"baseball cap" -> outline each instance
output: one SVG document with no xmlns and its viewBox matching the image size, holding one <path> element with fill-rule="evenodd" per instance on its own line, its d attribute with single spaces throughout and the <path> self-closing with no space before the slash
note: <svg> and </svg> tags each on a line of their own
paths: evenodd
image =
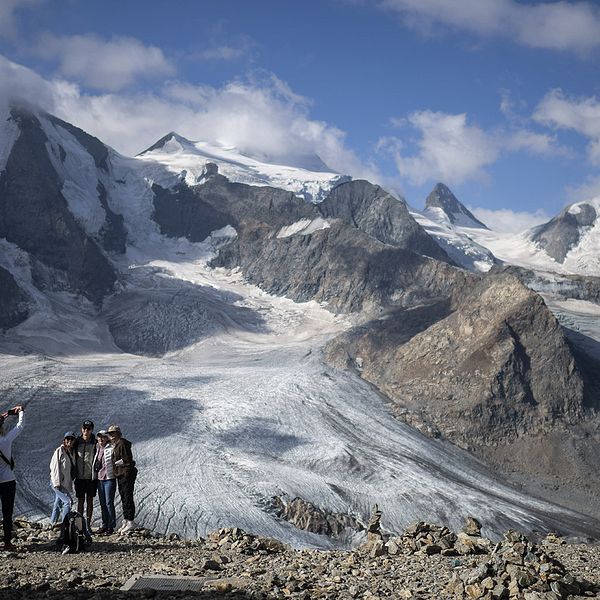
<svg viewBox="0 0 600 600">
<path fill-rule="evenodd" d="M 94 429 L 94 425 L 93 421 L 89 420 L 85 420 L 82 425 L 82 428 L 89 428 L 93 430 Z"/>
<path fill-rule="evenodd" d="M 68 431 L 64 433 L 63 439 L 70 438 L 76 439 L 77 435 L 72 431 Z"/>
<path fill-rule="evenodd" d="M 107 431 L 105 430 L 100 430 L 95 434 L 98 436 L 107 436 Z"/>
<path fill-rule="evenodd" d="M 121 433 L 121 430 L 119 426 L 117 425 L 110 425 L 108 428 L 108 433 Z"/>
</svg>

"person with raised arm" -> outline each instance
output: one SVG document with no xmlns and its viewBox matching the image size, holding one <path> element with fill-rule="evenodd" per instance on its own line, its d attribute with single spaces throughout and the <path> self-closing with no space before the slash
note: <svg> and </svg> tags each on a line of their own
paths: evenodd
<svg viewBox="0 0 600 600">
<path fill-rule="evenodd" d="M 14 440 L 22 431 L 24 422 L 24 413 L 22 405 L 18 405 L 0 415 L 0 496 L 3 520 L 3 538 L 5 550 L 14 550 L 16 549 L 12 542 L 12 526 L 15 496 L 16 494 L 16 482 L 14 474 L 14 469 L 15 463 L 12 451 L 12 444 Z M 7 432 L 5 428 L 5 422 L 9 416 L 18 416 L 17 424 Z"/>
</svg>

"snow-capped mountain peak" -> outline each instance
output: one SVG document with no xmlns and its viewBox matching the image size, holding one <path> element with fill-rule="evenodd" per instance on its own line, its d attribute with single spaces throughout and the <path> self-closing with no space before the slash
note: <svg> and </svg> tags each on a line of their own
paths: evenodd
<svg viewBox="0 0 600 600">
<path fill-rule="evenodd" d="M 579 202 L 569 205 L 551 220 L 530 230 L 526 236 L 538 247 L 542 249 L 553 259 L 561 264 L 574 263 L 580 264 L 583 260 L 598 256 L 600 245 L 600 197 L 596 197 L 589 200 Z"/>
<path fill-rule="evenodd" d="M 208 163 L 216 164 L 219 172 L 231 181 L 251 185 L 276 187 L 288 190 L 308 201 L 316 203 L 322 201 L 333 188 L 340 183 L 350 180 L 350 177 L 333 172 L 315 155 L 296 157 L 285 165 L 280 161 L 250 155 L 231 145 L 190 140 L 174 132 L 170 132 L 137 157 L 148 164 L 146 171 L 147 177 L 165 187 L 170 187 L 176 179 L 165 177 L 164 167 L 172 174 L 182 174 L 188 185 L 195 185 L 201 181 Z M 157 170 L 151 168 L 158 163 L 162 167 Z"/>
<path fill-rule="evenodd" d="M 478 228 L 482 228 L 487 229 L 487 226 L 476 218 L 456 197 L 446 185 L 438 182 L 426 200 L 425 207 L 425 211 L 428 217 L 437 222 L 441 220 L 447 220 L 453 225 L 461 227 Z"/>
</svg>

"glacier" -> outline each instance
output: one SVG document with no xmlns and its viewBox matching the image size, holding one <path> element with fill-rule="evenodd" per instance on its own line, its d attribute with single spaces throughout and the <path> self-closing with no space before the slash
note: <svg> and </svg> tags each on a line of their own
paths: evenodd
<svg viewBox="0 0 600 600">
<path fill-rule="evenodd" d="M 77 428 L 84 418 L 93 419 L 97 429 L 118 422 L 133 444 L 140 472 L 136 490 L 139 523 L 154 530 L 194 537 L 223 526 L 239 526 L 245 530 L 282 539 L 295 546 L 324 548 L 350 545 L 358 540 L 355 531 L 335 539 L 296 529 L 268 510 L 271 497 L 300 497 L 328 511 L 351 514 L 364 523 L 375 503 L 384 511 L 383 526 L 397 532 L 414 520 L 440 521 L 458 529 L 467 514 L 481 519 L 487 535 L 496 536 L 508 527 L 545 530 L 553 527 L 574 533 L 594 532 L 597 524 L 583 516 L 520 493 L 502 483 L 469 454 L 445 442 L 429 439 L 392 417 L 384 397 L 356 374 L 327 367 L 320 356 L 325 342 L 351 325 L 351 317 L 332 314 L 314 302 L 300 304 L 270 295 L 245 283 L 239 273 L 207 268 L 207 261 L 214 253 L 213 244 L 164 239 L 160 245 L 150 241 L 128 251 L 129 268 L 124 287 L 152 297 L 167 289 L 172 297 L 190 293 L 190 286 L 210 290 L 219 309 L 207 337 L 157 358 L 122 352 L 114 343 L 107 328 L 81 301 L 63 294 L 47 294 L 52 300 L 30 319 L 8 332 L 2 340 L 2 392 L 5 403 L 24 403 L 30 419 L 16 446 L 18 490 L 16 512 L 38 519 L 48 517 L 52 496 L 48 481 L 48 462 L 64 431 Z M 166 318 L 168 311 L 160 310 L 152 318 Z"/>
</svg>

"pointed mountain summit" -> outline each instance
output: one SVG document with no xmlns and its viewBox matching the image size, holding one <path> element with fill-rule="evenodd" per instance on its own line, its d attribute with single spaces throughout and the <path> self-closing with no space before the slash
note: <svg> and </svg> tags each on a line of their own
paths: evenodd
<svg viewBox="0 0 600 600">
<path fill-rule="evenodd" d="M 182 148 L 187 147 L 191 150 L 194 146 L 194 142 L 191 141 L 173 131 L 171 131 L 162 137 L 149 147 L 138 154 L 137 156 L 143 156 L 143 155 L 157 150 L 168 151 L 169 143 L 172 148 L 177 149 L 176 143 Z"/>
<path fill-rule="evenodd" d="M 461 227 L 478 228 L 489 229 L 486 225 L 480 221 L 462 204 L 445 184 L 438 182 L 426 200 L 425 209 L 428 213 L 442 211 L 449 220 L 451 224 Z"/>
</svg>

